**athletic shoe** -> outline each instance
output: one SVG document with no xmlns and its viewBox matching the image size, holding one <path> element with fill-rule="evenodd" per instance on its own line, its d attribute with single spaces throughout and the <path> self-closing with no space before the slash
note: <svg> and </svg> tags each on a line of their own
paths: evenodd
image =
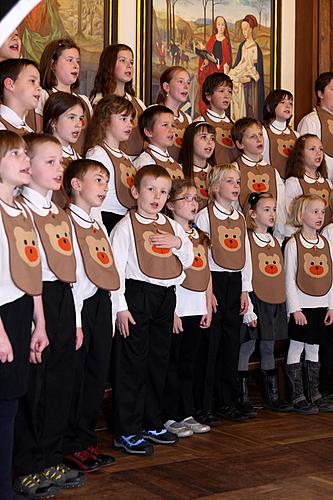
<svg viewBox="0 0 333 500">
<path fill-rule="evenodd" d="M 219 419 L 213 415 L 211 411 L 205 412 L 200 410 L 195 413 L 195 420 L 204 425 L 207 425 L 211 427 L 216 427 L 220 425 L 221 423 Z"/>
<path fill-rule="evenodd" d="M 222 418 L 235 422 L 240 422 L 248 420 L 249 417 L 247 416 L 243 413 L 238 410 L 236 406 L 230 405 L 225 405 L 215 410 L 214 409 L 214 414 Z"/>
<path fill-rule="evenodd" d="M 189 437 L 193 435 L 193 430 L 192 430 L 188 427 L 185 426 L 182 422 L 178 422 L 174 420 L 168 420 L 164 425 L 164 426 L 167 430 L 168 431 L 176 435 L 180 438 L 187 437 Z"/>
<path fill-rule="evenodd" d="M 61 464 L 44 469 L 43 472 L 44 477 L 60 488 L 63 489 L 69 489 L 81 487 L 86 483 L 86 479 L 83 473 L 76 470 L 72 469 L 61 463 Z"/>
<path fill-rule="evenodd" d="M 135 435 L 122 435 L 114 438 L 113 447 L 116 449 L 120 449 L 130 454 L 140 455 L 144 455 L 148 456 L 153 454 L 154 450 L 153 446 L 149 443 L 143 438 L 142 434 Z"/>
<path fill-rule="evenodd" d="M 164 427 L 159 429 L 147 430 L 143 431 L 143 437 L 147 440 L 152 442 L 158 444 L 172 445 L 177 443 L 178 439 L 178 437 L 170 432 L 165 428 Z"/>
<path fill-rule="evenodd" d="M 86 450 L 88 454 L 89 453 L 90 457 L 100 463 L 100 467 L 104 467 L 112 465 L 115 461 L 115 458 L 109 455 L 101 453 L 101 452 L 97 447 L 91 446 Z"/>
<path fill-rule="evenodd" d="M 16 493 L 24 495 L 28 498 L 37 499 L 43 499 L 54 498 L 60 490 L 59 487 L 55 486 L 52 482 L 48 480 L 41 474 L 31 474 L 29 475 L 16 477 L 15 481 L 13 486 Z"/>
<path fill-rule="evenodd" d="M 69 467 L 73 469 L 82 471 L 83 472 L 92 472 L 101 468 L 102 467 L 101 463 L 86 450 L 82 450 L 71 454 L 64 457 L 64 463 Z"/>
<path fill-rule="evenodd" d="M 212 428 L 208 425 L 202 424 L 200 423 L 191 416 L 183 420 L 181 423 L 183 425 L 194 433 L 200 434 L 209 432 Z"/>
</svg>

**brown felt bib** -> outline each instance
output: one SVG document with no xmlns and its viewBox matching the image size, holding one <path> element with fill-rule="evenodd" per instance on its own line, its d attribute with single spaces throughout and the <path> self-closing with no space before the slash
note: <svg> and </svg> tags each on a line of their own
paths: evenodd
<svg viewBox="0 0 333 500">
<path fill-rule="evenodd" d="M 208 194 L 207 177 L 208 173 L 203 170 L 202 170 L 198 172 L 193 172 L 194 182 L 196 186 L 198 193 L 202 199 L 203 200 L 199 202 L 199 210 L 200 210 L 206 206 L 209 198 Z"/>
<path fill-rule="evenodd" d="M 329 198 L 331 189 L 326 179 L 325 179 L 323 183 L 316 182 L 312 183 L 308 183 L 304 178 L 299 178 L 300 185 L 304 194 L 315 194 L 324 200 L 325 204 L 325 213 L 324 226 L 328 225 L 332 220 L 332 214 L 331 210 L 329 206 Z"/>
<path fill-rule="evenodd" d="M 295 132 L 291 129 L 289 134 L 282 133 L 278 134 L 273 133 L 269 126 L 265 126 L 269 140 L 269 152 L 270 162 L 273 167 L 279 172 L 280 176 L 284 179 L 286 178 L 286 166 L 287 160 L 291 153 L 294 147 L 294 145 L 297 139 Z"/>
<path fill-rule="evenodd" d="M 332 285 L 332 263 L 329 245 L 325 237 L 321 236 L 320 237 L 324 242 L 324 248 L 319 248 L 315 245 L 311 248 L 306 248 L 302 243 L 300 237 L 300 233 L 296 233 L 294 237 L 296 241 L 297 249 L 297 270 L 296 281 L 299 288 L 303 293 L 314 296 L 323 296 L 328 293 Z"/>
<path fill-rule="evenodd" d="M 169 161 L 171 160 L 163 161 L 161 160 L 156 157 L 151 149 L 147 148 L 145 151 L 152 157 L 155 163 L 165 169 L 169 174 L 172 180 L 184 179 L 184 176 L 182 168 L 178 162 L 176 161 Z"/>
<path fill-rule="evenodd" d="M 154 222 L 147 224 L 143 224 L 138 221 L 135 214 L 135 210 L 131 210 L 130 215 L 133 231 L 136 249 L 137 258 L 140 270 L 144 274 L 149 277 L 157 279 L 166 280 L 174 279 L 181 275 L 183 269 L 180 261 L 173 253 L 171 249 L 163 248 L 157 248 L 149 242 L 149 237 L 156 233 L 158 229 L 174 234 L 173 228 L 166 217 L 164 224 L 158 224 Z"/>
<path fill-rule="evenodd" d="M 40 295 L 42 292 L 42 275 L 40 254 L 38 249 L 37 236 L 31 219 L 29 215 L 23 207 L 17 204 L 17 215 L 13 216 L 9 215 L 0 203 L 0 211 L 5 232 L 7 237 L 9 250 L 9 263 L 11 276 L 13 281 L 18 288 L 29 295 Z"/>
<path fill-rule="evenodd" d="M 180 110 L 178 115 L 182 115 L 184 121 L 181 121 L 177 118 L 175 118 L 173 124 L 174 138 L 174 142 L 172 146 L 167 149 L 171 157 L 177 162 L 181 148 L 183 143 L 183 139 L 184 133 L 189 124 L 189 121 L 186 114 Z"/>
<path fill-rule="evenodd" d="M 21 136 L 25 135 L 26 134 L 30 132 L 26 129 L 22 127 L 18 129 L 12 125 L 2 117 L 0 115 L 0 122 L 4 125 L 7 130 L 14 132 Z"/>
<path fill-rule="evenodd" d="M 131 101 L 136 111 L 135 117 L 133 121 L 133 128 L 130 136 L 128 141 L 122 142 L 120 144 L 120 149 L 128 155 L 131 156 L 137 156 L 143 151 L 144 141 L 141 135 L 138 125 L 138 120 L 143 111 L 141 107 L 136 98 L 133 95 Z"/>
<path fill-rule="evenodd" d="M 120 286 L 120 282 L 118 273 L 116 269 L 112 252 L 111 247 L 106 237 L 104 232 L 100 227 L 96 221 L 92 224 L 90 228 L 84 228 L 76 222 L 69 209 L 68 213 L 73 223 L 85 270 L 89 280 L 99 288 L 110 291 L 118 290 Z"/>
<path fill-rule="evenodd" d="M 30 207 L 33 212 L 33 218 L 45 252 L 48 265 L 50 269 L 60 281 L 71 283 L 76 282 L 76 263 L 72 243 L 71 225 L 67 215 L 62 209 L 58 207 L 58 213 L 49 212 L 45 217 L 38 214 Z"/>
<path fill-rule="evenodd" d="M 209 283 L 210 277 L 210 272 L 208 264 L 208 247 L 206 243 L 202 239 L 203 232 L 199 230 L 195 230 L 194 236 L 190 236 L 191 241 L 193 245 L 194 259 L 192 265 L 185 270 L 186 277 L 184 281 L 181 286 L 187 289 L 194 291 L 201 292 L 206 291 Z"/>
<path fill-rule="evenodd" d="M 230 163 L 234 161 L 239 155 L 239 153 L 233 142 L 231 134 L 231 130 L 233 126 L 233 122 L 231 121 L 228 123 L 222 120 L 219 122 L 213 121 L 208 115 L 207 110 L 203 115 L 207 123 L 214 127 L 216 134 L 215 156 L 216 164 L 221 164 Z"/>
<path fill-rule="evenodd" d="M 131 187 L 133 186 L 134 178 L 136 171 L 134 167 L 129 159 L 123 156 L 119 158 L 113 154 L 108 148 L 101 146 L 105 151 L 108 155 L 113 165 L 114 171 L 115 186 L 116 192 L 117 197 L 120 204 L 129 209 L 135 206 L 135 201 L 131 194 Z"/>
<path fill-rule="evenodd" d="M 252 167 L 247 166 L 242 160 L 242 159 L 238 157 L 237 162 L 240 171 L 241 185 L 239 200 L 241 206 L 243 210 L 245 209 L 250 193 L 254 192 L 259 193 L 270 192 L 276 200 L 277 194 L 277 190 L 275 172 L 274 168 L 270 165 L 264 165 L 257 164 Z"/>
<path fill-rule="evenodd" d="M 316 109 L 320 121 L 321 127 L 321 140 L 325 154 L 333 158 L 333 115 L 320 107 L 321 106 L 317 106 Z"/>
<path fill-rule="evenodd" d="M 268 244 L 263 247 L 257 244 L 252 231 L 248 231 L 251 251 L 253 275 L 252 282 L 254 293 L 260 300 L 269 304 L 280 304 L 286 302 L 285 283 L 285 276 L 283 264 L 283 258 L 279 243 L 272 235 L 271 237 L 275 243 L 274 247 Z"/>
<path fill-rule="evenodd" d="M 240 270 L 245 266 L 245 222 L 243 217 L 240 213 L 237 220 L 229 217 L 223 220 L 220 219 L 215 216 L 212 204 L 208 204 L 208 210 L 210 225 L 210 231 L 212 244 L 211 251 L 214 262 L 219 266 L 223 268 L 236 271 Z"/>
</svg>

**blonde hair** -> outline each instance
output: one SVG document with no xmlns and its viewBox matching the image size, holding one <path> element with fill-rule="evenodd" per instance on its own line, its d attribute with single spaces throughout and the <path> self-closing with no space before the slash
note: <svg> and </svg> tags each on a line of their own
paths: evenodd
<svg viewBox="0 0 333 500">
<path fill-rule="evenodd" d="M 211 199 L 216 199 L 212 189 L 214 185 L 221 182 L 225 177 L 228 172 L 236 172 L 240 177 L 240 173 L 237 167 L 231 164 L 219 164 L 221 165 L 216 165 L 211 168 L 207 176 L 208 194 Z"/>
<path fill-rule="evenodd" d="M 249 202 L 248 202 L 244 211 L 245 213 L 245 217 L 247 228 L 250 230 L 255 230 L 257 226 L 256 227 L 255 221 L 252 216 L 252 213 L 255 212 L 257 207 L 260 200 L 267 199 L 272 199 L 275 203 L 276 201 L 275 197 L 272 194 L 268 192 L 263 192 L 265 193 L 258 193 L 255 203 L 250 204 Z"/>
<path fill-rule="evenodd" d="M 320 200 L 325 207 L 325 201 L 319 196 L 315 194 L 304 194 L 306 195 L 301 195 L 295 198 L 292 202 L 289 215 L 288 217 L 287 224 L 293 225 L 294 227 L 301 228 L 303 225 L 303 218 L 304 212 L 311 202 Z"/>
</svg>

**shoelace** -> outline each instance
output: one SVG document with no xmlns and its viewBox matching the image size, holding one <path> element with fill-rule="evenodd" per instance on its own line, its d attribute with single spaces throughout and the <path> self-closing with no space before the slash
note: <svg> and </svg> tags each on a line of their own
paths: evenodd
<svg viewBox="0 0 333 500">
<path fill-rule="evenodd" d="M 40 478 L 35 474 L 30 474 L 22 479 L 22 483 L 25 487 L 32 488 L 38 484 L 40 483 Z"/>
</svg>

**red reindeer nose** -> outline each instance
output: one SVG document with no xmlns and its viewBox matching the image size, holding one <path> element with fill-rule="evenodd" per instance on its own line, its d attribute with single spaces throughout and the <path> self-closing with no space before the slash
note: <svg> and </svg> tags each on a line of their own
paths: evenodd
<svg viewBox="0 0 333 500">
<path fill-rule="evenodd" d="M 223 137 L 221 142 L 223 142 L 221 143 L 228 147 L 232 147 L 233 145 L 232 139 L 229 137 Z"/>
<path fill-rule="evenodd" d="M 132 174 L 131 176 L 127 178 L 127 183 L 129 188 L 131 188 L 132 187 L 134 182 Z"/>
<path fill-rule="evenodd" d="M 205 188 L 200 188 L 200 195 L 203 197 L 208 198 L 208 190 Z"/>
<path fill-rule="evenodd" d="M 156 247 L 154 244 L 151 248 L 153 252 L 157 253 L 158 254 L 166 254 L 170 253 L 170 249 L 168 248 L 162 248 Z"/>
<path fill-rule="evenodd" d="M 193 264 L 192 262 L 192 267 L 200 268 L 203 267 L 203 259 L 202 261 L 201 257 L 197 256 L 194 259 Z"/>
<path fill-rule="evenodd" d="M 269 264 L 271 265 L 266 265 L 264 269 L 267 274 L 274 275 L 278 273 L 278 267 L 274 264 Z"/>
<path fill-rule="evenodd" d="M 225 239 L 224 240 L 224 244 L 227 248 L 234 249 L 238 248 L 238 243 L 236 239 L 232 238 L 227 238 Z"/>
<path fill-rule="evenodd" d="M 69 239 L 65 237 L 62 237 L 58 239 L 58 244 L 60 248 L 64 251 L 71 251 L 72 247 L 71 248 L 71 243 Z"/>
<path fill-rule="evenodd" d="M 98 251 L 96 255 L 97 255 L 97 257 L 102 264 L 107 265 L 110 261 L 110 260 L 107 254 L 103 251 Z"/>
<path fill-rule="evenodd" d="M 253 191 L 258 192 L 258 193 L 267 191 L 268 189 L 266 184 L 262 182 L 256 182 L 255 184 L 254 182 L 252 186 L 253 190 Z"/>
<path fill-rule="evenodd" d="M 182 146 L 183 142 L 182 138 L 178 137 L 176 137 L 175 142 L 176 145 L 180 147 Z"/>
<path fill-rule="evenodd" d="M 293 148 L 291 147 L 284 146 L 282 150 L 284 155 L 289 156 L 290 156 L 291 153 Z"/>
<path fill-rule="evenodd" d="M 322 275 L 324 271 L 324 270 L 323 266 L 316 264 L 318 265 L 314 265 L 310 266 L 309 270 L 311 274 L 318 276 Z"/>
<path fill-rule="evenodd" d="M 25 247 L 24 251 L 27 258 L 30 262 L 34 262 L 38 259 L 39 255 L 37 248 L 31 245 Z"/>
</svg>

